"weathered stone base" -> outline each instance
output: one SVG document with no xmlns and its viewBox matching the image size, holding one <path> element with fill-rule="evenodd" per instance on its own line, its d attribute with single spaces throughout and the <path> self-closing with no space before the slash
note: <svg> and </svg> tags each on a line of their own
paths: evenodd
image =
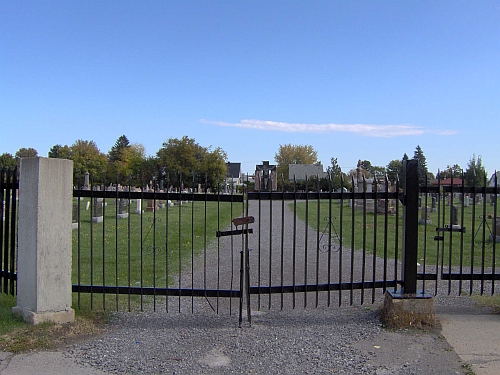
<svg viewBox="0 0 500 375">
<path fill-rule="evenodd" d="M 495 242 L 500 243 L 500 236 L 497 235 L 495 238 Z M 493 234 L 490 234 L 489 238 L 491 242 L 492 240 L 493 242 L 494 237 Z"/>
<path fill-rule="evenodd" d="M 78 229 L 79 227 L 79 223 L 72 223 L 72 230 Z"/>
<path fill-rule="evenodd" d="M 118 215 L 117 213 L 117 218 L 121 219 L 125 219 L 128 218 L 129 214 L 127 213 L 119 213 Z"/>
<path fill-rule="evenodd" d="M 419 224 L 422 225 L 426 224 L 428 225 L 432 225 L 432 220 L 420 219 L 419 220 Z"/>
<path fill-rule="evenodd" d="M 56 311 L 34 312 L 17 306 L 12 308 L 12 313 L 17 316 L 19 316 L 26 322 L 34 325 L 39 324 L 45 322 L 53 322 L 59 324 L 74 322 L 75 317 L 75 313 L 73 309 L 69 308 L 68 310 Z"/>
<path fill-rule="evenodd" d="M 95 216 L 91 218 L 92 222 L 96 223 L 100 223 L 103 222 L 103 216 Z"/>
<path fill-rule="evenodd" d="M 434 313 L 434 300 L 432 296 L 422 291 L 419 291 L 415 294 L 405 294 L 400 291 L 394 292 L 387 291 L 385 295 L 383 314 L 383 318 L 386 324 L 393 327 L 399 327 L 422 326 L 426 325 L 431 326 L 435 324 L 436 320 Z"/>
</svg>

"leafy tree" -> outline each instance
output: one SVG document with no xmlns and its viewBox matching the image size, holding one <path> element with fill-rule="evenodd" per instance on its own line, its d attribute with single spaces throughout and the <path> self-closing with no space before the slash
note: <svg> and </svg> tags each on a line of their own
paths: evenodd
<svg viewBox="0 0 500 375">
<path fill-rule="evenodd" d="M 33 148 L 21 148 L 15 153 L 15 157 L 18 158 L 38 157 L 38 151 Z"/>
<path fill-rule="evenodd" d="M 227 154 L 223 149 L 219 147 L 212 151 L 208 150 L 207 151 L 202 161 L 200 171 L 201 177 L 206 176 L 207 180 L 207 184 L 212 187 L 217 185 L 220 182 L 226 177 L 227 169 L 226 163 L 227 159 Z M 199 181 L 203 181 L 200 177 Z"/>
<path fill-rule="evenodd" d="M 447 166 L 445 170 L 439 171 L 439 178 L 441 179 L 445 179 L 453 177 L 454 178 L 462 178 L 462 174 L 463 170 L 458 164 L 456 164 L 452 166 L 448 165 Z"/>
<path fill-rule="evenodd" d="M 70 159 L 71 157 L 71 148 L 66 145 L 63 146 L 59 144 L 55 144 L 57 145 L 52 146 L 48 153 L 48 157 L 51 158 L 55 158 Z"/>
<path fill-rule="evenodd" d="M 344 173 L 342 172 L 341 168 L 338 164 L 337 158 L 332 157 L 331 160 L 331 164 L 327 169 L 328 174 L 330 175 L 332 187 L 333 190 L 336 190 L 340 188 L 342 184 L 342 180 L 344 180 L 345 182 L 346 177 Z"/>
<path fill-rule="evenodd" d="M 482 164 L 482 159 L 480 155 L 476 158 L 474 153 L 469 161 L 468 166 L 464 174 L 465 181 L 465 185 L 472 187 L 484 186 L 486 179 L 487 174 L 485 169 Z"/>
<path fill-rule="evenodd" d="M 284 145 L 280 145 L 278 151 L 275 155 L 274 159 L 277 164 L 277 170 L 278 176 L 284 175 L 285 180 L 289 180 L 289 164 L 314 164 L 318 162 L 317 157 L 317 152 L 312 146 L 308 145 L 296 145 L 286 144 Z"/>
<path fill-rule="evenodd" d="M 0 169 L 3 168 L 13 168 L 17 166 L 17 162 L 15 158 L 9 153 L 2 153 L 4 154 L 0 155 Z"/>
<path fill-rule="evenodd" d="M 388 178 L 391 183 L 395 184 L 399 176 L 401 176 L 403 168 L 403 164 L 401 160 L 396 159 L 391 161 L 390 161 L 386 168 L 386 173 Z"/>
<path fill-rule="evenodd" d="M 417 145 L 416 150 L 415 150 L 413 159 L 418 161 L 418 163 L 419 181 L 421 185 L 425 184 L 426 182 L 428 170 L 426 160 L 426 158 L 423 152 L 423 151 L 419 145 Z"/>
<path fill-rule="evenodd" d="M 205 174 L 209 179 L 209 183 L 215 184 L 218 177 L 224 178 L 226 173 L 226 154 L 220 147 L 212 151 L 210 147 L 204 147 L 198 144 L 195 139 L 185 136 L 180 139 L 174 138 L 170 138 L 157 153 L 158 168 L 169 176 L 170 183 L 175 186 L 179 186 L 179 182 L 188 186 L 193 183 L 193 179 L 200 180 L 204 180 Z"/>
<path fill-rule="evenodd" d="M 75 179 L 77 179 L 86 172 L 89 172 L 94 178 L 94 182 L 101 182 L 106 171 L 106 155 L 100 152 L 94 141 L 78 140 L 71 146 L 71 160 L 73 160 L 74 172 Z"/>
</svg>

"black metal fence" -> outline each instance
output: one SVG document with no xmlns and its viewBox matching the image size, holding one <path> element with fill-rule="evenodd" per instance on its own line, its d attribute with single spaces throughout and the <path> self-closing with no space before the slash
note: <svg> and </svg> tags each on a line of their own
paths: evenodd
<svg viewBox="0 0 500 375">
<path fill-rule="evenodd" d="M 17 228 L 17 191 L 18 193 L 17 169 L 8 169 L 2 168 L 0 171 L 0 216 L 1 220 L 0 231 L 0 263 L 1 267 L 0 274 L 0 290 L 2 293 L 15 295 L 15 283 L 17 278 L 16 269 L 16 260 L 17 238 L 16 234 Z"/>
<path fill-rule="evenodd" d="M 451 180 L 450 184 L 418 186 L 418 175 L 406 176 L 400 183 L 357 177 L 334 191 L 331 180 L 326 187 L 317 180 L 290 184 L 280 181 L 276 190 L 225 193 L 224 188 L 210 189 L 200 184 L 175 189 L 160 181 L 140 189 L 108 183 L 96 186 L 89 180 L 84 188 L 74 190 L 73 219 L 73 289 L 77 307 L 135 310 L 147 308 L 193 312 L 201 303 L 218 312 L 239 312 L 241 321 L 244 298 L 248 309 L 264 309 L 373 303 L 387 290 L 401 289 L 406 293 L 417 293 L 420 289 L 433 293 L 497 293 L 496 283 L 500 278 L 496 265 L 500 230 L 498 202 L 500 191 L 496 177 L 476 187 L 467 187 L 462 179 Z M 17 172 L 2 171 L 1 185 L 3 222 L 0 229 L 2 292 L 15 293 L 16 210 Z M 409 167 L 416 174 L 414 164 Z M 299 192 L 299 186 L 308 188 Z"/>
</svg>

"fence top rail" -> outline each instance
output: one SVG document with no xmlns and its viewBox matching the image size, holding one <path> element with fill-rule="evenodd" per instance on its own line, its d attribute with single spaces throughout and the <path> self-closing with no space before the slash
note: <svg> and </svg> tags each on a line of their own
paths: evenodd
<svg viewBox="0 0 500 375">
<path fill-rule="evenodd" d="M 359 199 L 398 199 L 401 195 L 396 192 L 318 192 L 248 192 L 248 200 L 314 200 L 321 199 L 319 200 L 340 199 L 344 200 Z"/>
<path fill-rule="evenodd" d="M 243 202 L 243 194 L 223 194 L 201 193 L 181 193 L 159 192 L 141 192 L 104 190 L 87 190 L 73 189 L 73 197 L 77 198 L 84 197 L 94 198 L 125 199 L 147 199 L 164 200 L 187 201 L 238 202 Z"/>
</svg>

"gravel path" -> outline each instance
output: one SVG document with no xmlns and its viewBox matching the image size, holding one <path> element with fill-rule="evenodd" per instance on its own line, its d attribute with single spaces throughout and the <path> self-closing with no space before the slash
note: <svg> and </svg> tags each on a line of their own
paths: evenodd
<svg viewBox="0 0 500 375">
<path fill-rule="evenodd" d="M 69 347 L 66 353 L 84 366 L 92 366 L 113 374 L 269 374 L 466 374 L 457 355 L 440 335 L 439 330 L 427 332 L 409 330 L 395 331 L 382 329 L 375 310 L 383 298 L 382 290 L 366 290 L 363 296 L 361 292 L 327 292 L 291 295 L 252 295 L 252 326 L 245 321 L 242 328 L 238 328 L 238 299 L 218 298 L 169 298 L 168 305 L 158 299 L 157 312 L 131 313 L 116 313 L 105 335 L 101 338 Z M 318 233 L 299 221 L 294 225 L 292 216 L 287 213 L 281 222 L 281 202 L 261 203 L 261 214 L 258 213 L 258 202 L 252 202 L 249 213 L 257 219 L 251 226 L 255 232 L 249 236 L 251 263 L 251 284 L 264 286 L 297 283 L 326 283 L 329 277 L 334 281 L 350 279 L 352 258 L 354 262 L 355 280 L 362 278 L 363 253 L 358 251 L 353 254 L 346 250 L 323 251 L 317 244 Z M 206 257 L 199 256 L 194 263 L 195 277 L 186 271 L 177 282 L 183 286 L 232 288 L 239 286 L 239 276 L 241 237 L 223 237 L 211 245 Z M 474 309 L 470 300 L 463 297 L 446 297 L 443 292 L 436 299 L 437 310 Z M 386 270 L 392 270 L 395 264 L 375 258 L 376 279 Z M 365 280 L 370 281 L 373 277 L 373 257 L 365 258 Z M 269 221 L 271 208 L 274 219 L 271 234 Z M 281 227 L 284 228 L 284 247 L 281 246 Z M 337 265 L 341 258 L 343 266 L 341 271 Z M 294 256 L 299 266 L 293 267 Z M 367 304 L 360 306 L 362 297 Z M 294 235 L 296 239 L 295 252 L 293 246 Z"/>
</svg>

